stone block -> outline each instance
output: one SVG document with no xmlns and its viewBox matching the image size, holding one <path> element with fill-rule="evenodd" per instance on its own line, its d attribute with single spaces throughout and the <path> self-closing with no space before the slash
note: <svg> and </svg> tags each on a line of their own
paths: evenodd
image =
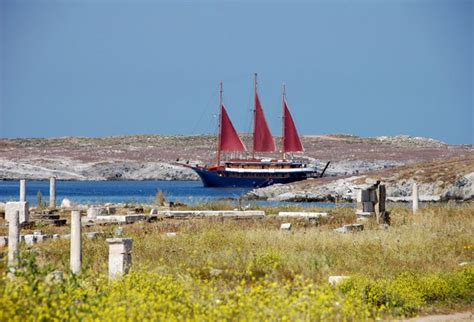
<svg viewBox="0 0 474 322">
<path fill-rule="evenodd" d="M 168 237 L 176 237 L 177 235 L 177 233 L 175 232 L 167 232 L 166 235 Z"/>
<path fill-rule="evenodd" d="M 61 236 L 58 234 L 53 234 L 52 237 L 53 241 L 54 240 L 60 239 Z"/>
<path fill-rule="evenodd" d="M 87 239 L 93 240 L 94 239 L 98 238 L 100 235 L 100 233 L 98 232 L 87 232 L 86 235 Z"/>
<path fill-rule="evenodd" d="M 73 207 L 73 204 L 70 199 L 66 198 L 64 198 L 61 203 L 60 208 L 64 209 L 68 209 Z"/>
<path fill-rule="evenodd" d="M 344 225 L 343 227 L 341 227 L 333 230 L 336 232 L 341 233 L 345 233 L 361 231 L 364 229 L 364 225 L 362 224 L 352 224 L 348 225 Z"/>
<path fill-rule="evenodd" d="M 114 207 L 109 207 L 111 206 L 107 207 L 106 206 L 107 213 L 108 215 L 112 215 L 116 214 L 116 208 Z"/>
<path fill-rule="evenodd" d="M 87 218 L 90 219 L 94 219 L 98 217 L 96 216 L 101 216 L 108 215 L 108 212 L 106 208 L 100 207 L 89 207 L 87 211 Z"/>
<path fill-rule="evenodd" d="M 37 242 L 42 242 L 52 238 L 52 236 L 50 235 L 35 235 L 37 240 Z"/>
<path fill-rule="evenodd" d="M 369 202 L 371 201 L 367 202 L 363 202 L 363 211 L 366 212 L 374 212 L 374 206 L 373 202 Z"/>
<path fill-rule="evenodd" d="M 8 246 L 8 237 L 6 236 L 0 236 L 0 247 L 4 247 Z"/>
<path fill-rule="evenodd" d="M 21 202 L 7 202 L 5 208 L 5 217 L 8 222 L 10 217 L 15 211 L 19 211 L 19 223 L 21 224 L 30 222 L 29 221 L 29 206 L 28 202 L 24 201 L 19 201 Z"/>
<path fill-rule="evenodd" d="M 303 218 L 317 219 L 320 218 L 327 218 L 329 217 L 328 213 L 324 212 L 279 212 L 278 216 L 280 217 L 284 217 Z"/>
<path fill-rule="evenodd" d="M 24 236 L 24 240 L 25 244 L 30 245 L 32 245 L 37 243 L 37 236 L 33 234 L 28 234 Z"/>
<path fill-rule="evenodd" d="M 334 285 L 336 285 L 340 283 L 349 277 L 347 276 L 329 276 L 328 280 L 329 284 Z"/>
<path fill-rule="evenodd" d="M 154 208 L 153 207 L 150 211 L 150 215 L 158 215 L 158 209 Z"/>
<path fill-rule="evenodd" d="M 132 239 L 128 238 L 111 238 L 107 240 L 109 247 L 109 278 L 114 279 L 129 272 L 132 262 L 131 252 L 132 250 Z"/>
<path fill-rule="evenodd" d="M 282 223 L 280 227 L 280 230 L 285 231 L 290 231 L 292 227 L 292 224 L 290 223 Z"/>
</svg>

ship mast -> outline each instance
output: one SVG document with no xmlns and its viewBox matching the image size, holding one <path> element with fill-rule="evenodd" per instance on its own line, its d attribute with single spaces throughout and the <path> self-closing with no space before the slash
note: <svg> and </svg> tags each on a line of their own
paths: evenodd
<svg viewBox="0 0 474 322">
<path fill-rule="evenodd" d="M 256 120 L 257 122 L 256 115 L 256 103 L 255 99 L 254 100 L 253 120 L 254 118 L 253 126 L 253 138 L 256 138 L 255 137 L 256 125 Z M 254 99 L 256 96 L 257 94 L 257 73 L 255 73 L 254 75 Z M 252 146 L 252 159 L 255 159 L 255 139 L 254 140 L 254 144 Z"/>
<path fill-rule="evenodd" d="M 221 137 L 222 115 L 223 95 L 223 84 L 221 80 L 220 84 L 220 88 L 219 105 L 219 121 L 218 132 L 217 149 L 216 166 L 218 166 L 220 165 L 221 153 Z"/>
<path fill-rule="evenodd" d="M 282 89 L 282 137 L 281 146 L 282 160 L 285 160 L 285 116 L 285 108 L 286 90 L 286 86 L 287 85 L 283 84 Z"/>
</svg>

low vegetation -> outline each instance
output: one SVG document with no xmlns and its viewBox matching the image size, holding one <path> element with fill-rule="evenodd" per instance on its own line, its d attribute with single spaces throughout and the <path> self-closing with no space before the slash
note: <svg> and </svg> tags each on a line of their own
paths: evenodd
<svg viewBox="0 0 474 322">
<path fill-rule="evenodd" d="M 422 314 L 472 308 L 474 297 L 474 205 L 445 204 L 424 208 L 414 217 L 406 207 L 391 208 L 392 224 L 387 230 L 373 223 L 360 233 L 337 234 L 332 229 L 344 223 L 356 222 L 352 208 L 335 208 L 331 210 L 331 218 L 319 221 L 291 220 L 294 229 L 289 233 L 278 230 L 283 220 L 272 215 L 260 220 L 224 220 L 220 219 L 166 220 L 150 223 L 139 223 L 123 227 L 125 236 L 133 238 L 133 260 L 132 273 L 114 282 L 107 281 L 107 244 L 102 238 L 84 241 L 83 272 L 77 276 L 69 274 L 69 240 L 56 240 L 22 248 L 22 265 L 13 278 L 6 278 L 6 259 L 0 260 L 0 320 L 94 320 L 151 320 L 223 320 L 362 320 L 378 318 L 406 317 Z M 335 287 L 326 283 L 329 275 L 346 275 L 351 277 Z M 85 230 L 101 230 L 105 236 L 113 236 L 115 226 L 97 226 Z M 48 228 L 48 232 L 65 232 L 56 228 Z M 176 237 L 168 237 L 165 232 L 177 232 Z M 64 271 L 61 278 L 52 271 Z M 268 213 L 276 213 L 276 209 L 266 209 Z"/>
</svg>

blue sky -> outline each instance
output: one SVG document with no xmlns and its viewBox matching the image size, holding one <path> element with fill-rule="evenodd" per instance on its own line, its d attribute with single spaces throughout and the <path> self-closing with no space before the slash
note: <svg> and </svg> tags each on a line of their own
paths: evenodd
<svg viewBox="0 0 474 322">
<path fill-rule="evenodd" d="M 405 134 L 431 137 L 451 143 L 473 143 L 473 30 L 474 2 L 469 0 L 339 1 L 235 1 L 231 2 L 173 1 L 18 1 L 0 0 L 0 91 L 0 137 L 100 136 L 130 134 L 188 134 L 215 133 L 219 80 L 224 81 L 224 97 L 230 116 L 239 132 L 251 130 L 252 86 L 253 73 L 258 71 L 261 99 L 274 135 L 280 135 L 281 85 L 286 82 L 289 104 L 301 134 L 347 133 L 364 136 Z"/>
</svg>

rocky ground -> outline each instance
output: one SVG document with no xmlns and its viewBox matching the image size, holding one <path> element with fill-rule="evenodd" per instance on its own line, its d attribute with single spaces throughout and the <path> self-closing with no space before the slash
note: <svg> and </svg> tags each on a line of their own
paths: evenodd
<svg viewBox="0 0 474 322">
<path fill-rule="evenodd" d="M 308 180 L 291 184 L 283 185 L 279 184 L 264 188 L 256 189 L 250 192 L 245 196 L 249 199 L 271 200 L 278 201 L 354 201 L 354 189 L 373 183 L 379 180 L 386 185 L 388 201 L 410 201 L 413 183 L 417 183 L 421 201 L 461 200 L 465 201 L 474 199 L 474 153 L 468 156 L 451 158 L 446 160 L 440 160 L 418 163 L 414 163 L 394 168 L 370 172 L 362 175 L 337 177 L 329 177 Z"/>
<path fill-rule="evenodd" d="M 175 164 L 178 159 L 182 162 L 199 163 L 212 163 L 215 157 L 215 136 L 180 136 L 136 135 L 95 138 L 68 137 L 56 138 L 8 139 L 0 139 L 0 180 L 17 179 L 46 179 L 53 175 L 62 180 L 144 180 L 148 179 L 163 180 L 198 180 L 197 176 L 191 170 Z M 326 174 L 330 176 L 353 175 L 391 168 L 413 163 L 467 156 L 473 153 L 472 146 L 458 146 L 450 145 L 431 139 L 404 136 L 365 138 L 347 135 L 304 136 L 303 141 L 306 150 L 303 157 L 321 167 L 329 160 L 333 161 Z M 244 141 L 248 142 L 250 138 L 245 136 Z"/>
</svg>

